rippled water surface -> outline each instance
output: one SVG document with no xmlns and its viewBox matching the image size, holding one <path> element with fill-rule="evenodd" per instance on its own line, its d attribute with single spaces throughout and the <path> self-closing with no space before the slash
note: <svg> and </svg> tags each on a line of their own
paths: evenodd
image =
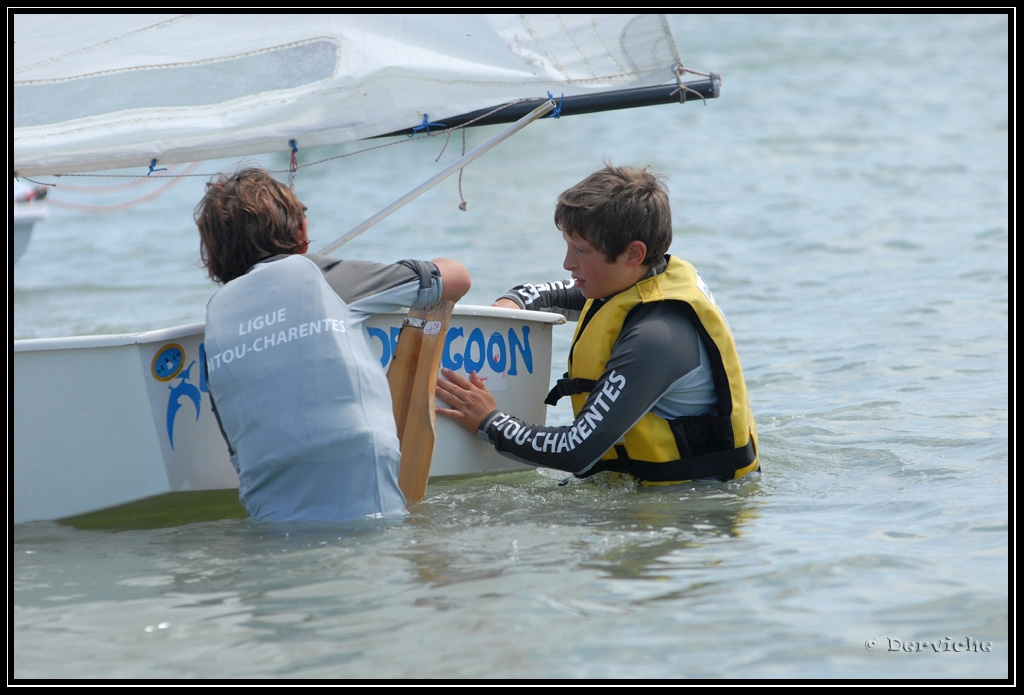
<svg viewBox="0 0 1024 695">
<path fill-rule="evenodd" d="M 721 99 L 536 123 L 464 171 L 461 213 L 458 182 L 449 180 L 338 251 L 338 255 L 383 260 L 448 255 L 466 262 L 475 280 L 467 302 L 484 305 L 514 283 L 560 278 L 563 243 L 551 220 L 556 195 L 607 161 L 647 165 L 670 176 L 677 253 L 693 262 L 709 281 L 735 332 L 759 428 L 764 476 L 740 482 L 640 489 L 604 476 L 559 487 L 562 476 L 543 470 L 435 482 L 404 522 L 281 526 L 231 519 L 156 530 L 86 531 L 49 522 L 22 523 L 11 530 L 14 678 L 1007 678 L 1009 672 L 1008 269 L 1008 22 L 1004 16 L 676 16 L 672 22 L 687 66 L 723 73 Z M 12 274 L 15 338 L 136 331 L 201 320 L 213 286 L 201 272 L 191 213 L 204 179 L 188 179 L 149 203 L 100 215 L 55 207 Z M 434 173 L 441 142 L 428 140 L 304 168 L 295 186 L 310 209 L 314 247 L 328 243 Z M 74 191 L 108 182 L 64 179 L 50 195 L 55 204 L 117 205 L 137 194 Z M 571 328 L 556 330 L 553 372 L 562 372 Z M 452 141 L 441 162 L 452 161 L 462 144 Z M 303 153 L 309 161 L 350 150 Z M 555 408 L 548 421 L 566 422 L 570 414 Z M 471 133 L 469 147 L 494 133 Z M 197 173 L 233 165 L 201 164 Z"/>
</svg>

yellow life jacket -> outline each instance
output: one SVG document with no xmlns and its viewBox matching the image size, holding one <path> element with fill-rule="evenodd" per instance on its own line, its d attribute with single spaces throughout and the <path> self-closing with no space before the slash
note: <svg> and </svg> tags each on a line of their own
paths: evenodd
<svg viewBox="0 0 1024 695">
<path fill-rule="evenodd" d="M 722 480 L 738 478 L 759 469 L 756 426 L 750 408 L 741 366 L 729 326 L 706 284 L 692 265 L 676 257 L 669 257 L 667 268 L 663 273 L 645 279 L 608 299 L 588 321 L 584 321 L 593 307 L 594 300 L 587 301 L 574 335 L 569 357 L 569 369 L 562 394 L 571 395 L 574 415 L 578 416 L 586 401 L 589 390 L 604 372 L 613 347 L 631 310 L 641 304 L 659 301 L 676 301 L 685 306 L 702 340 L 710 360 L 718 402 L 718 415 L 682 416 L 670 421 L 649 412 L 585 474 L 608 470 L 630 473 L 641 480 L 666 483 L 713 477 Z"/>
</svg>

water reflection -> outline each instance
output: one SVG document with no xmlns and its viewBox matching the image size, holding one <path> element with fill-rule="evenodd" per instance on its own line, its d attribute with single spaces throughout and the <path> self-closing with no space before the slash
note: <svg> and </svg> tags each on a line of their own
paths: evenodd
<svg viewBox="0 0 1024 695">
<path fill-rule="evenodd" d="M 530 471 L 433 485 L 426 499 L 415 507 L 404 531 L 409 533 L 409 547 L 402 553 L 412 563 L 422 582 L 446 584 L 519 573 L 556 569 L 561 572 L 592 569 L 609 578 L 664 578 L 666 571 L 678 567 L 678 561 L 665 559 L 720 540 L 741 537 L 745 527 L 758 517 L 760 482 L 755 479 L 725 483 L 699 482 L 671 486 L 643 487 L 610 473 L 560 486 L 561 476 L 549 471 Z"/>
</svg>

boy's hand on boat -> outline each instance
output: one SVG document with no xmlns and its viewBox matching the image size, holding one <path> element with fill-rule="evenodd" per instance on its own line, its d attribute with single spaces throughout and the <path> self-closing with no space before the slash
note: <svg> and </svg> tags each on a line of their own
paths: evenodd
<svg viewBox="0 0 1024 695">
<path fill-rule="evenodd" d="M 436 407 L 435 412 L 440 415 L 451 418 L 474 434 L 485 417 L 497 408 L 495 402 L 483 381 L 474 370 L 467 380 L 449 369 L 445 368 L 440 371 L 443 378 L 438 378 L 435 391 L 438 398 L 449 406 L 448 408 Z"/>
</svg>

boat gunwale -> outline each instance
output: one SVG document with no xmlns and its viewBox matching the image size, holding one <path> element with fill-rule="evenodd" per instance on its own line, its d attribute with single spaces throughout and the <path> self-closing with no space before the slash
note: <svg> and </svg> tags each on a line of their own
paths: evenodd
<svg viewBox="0 0 1024 695">
<path fill-rule="evenodd" d="M 203 321 L 147 331 L 112 334 L 25 339 L 13 340 L 13 352 L 24 352 L 50 350 L 103 348 L 127 346 L 178 339 L 202 331 L 205 325 Z M 499 318 L 515 320 L 523 320 L 556 325 L 564 324 L 567 320 L 560 314 L 541 311 L 533 311 L 481 305 L 457 305 L 452 316 Z M 381 316 L 394 315 L 404 315 L 407 311 L 396 311 L 377 314 Z"/>
</svg>

